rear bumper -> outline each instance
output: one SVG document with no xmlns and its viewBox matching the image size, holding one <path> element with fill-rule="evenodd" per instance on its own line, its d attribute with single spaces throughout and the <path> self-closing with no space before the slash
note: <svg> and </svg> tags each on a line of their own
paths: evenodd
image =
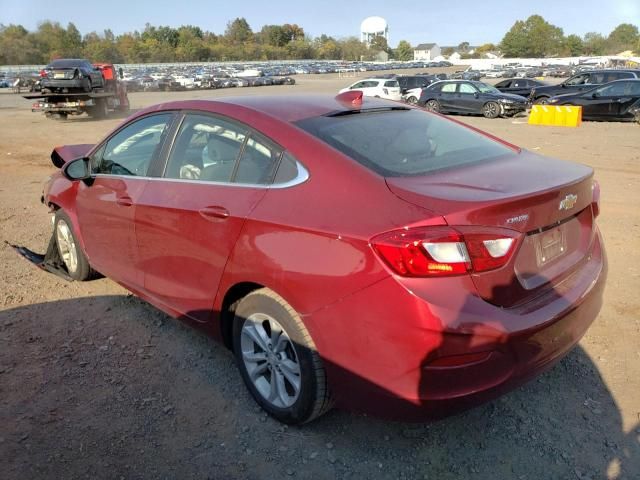
<svg viewBox="0 0 640 480">
<path fill-rule="evenodd" d="M 607 274 L 606 259 L 599 234 L 591 258 L 585 266 L 552 291 L 516 309 L 502 309 L 489 304 L 476 296 L 464 277 L 453 277 L 443 283 L 443 277 L 422 291 L 392 277 L 304 318 L 326 366 L 330 386 L 339 407 L 388 418 L 407 420 L 422 420 L 440 418 L 472 407 L 505 393 L 550 368 L 577 344 L 599 313 Z M 477 353 L 482 358 L 452 366 L 433 365 L 435 360 Z"/>
<path fill-rule="evenodd" d="M 72 79 L 41 79 L 41 88 L 57 88 L 72 88 L 76 89 L 81 88 L 88 88 L 89 82 L 87 78 L 76 78 Z"/>
</svg>

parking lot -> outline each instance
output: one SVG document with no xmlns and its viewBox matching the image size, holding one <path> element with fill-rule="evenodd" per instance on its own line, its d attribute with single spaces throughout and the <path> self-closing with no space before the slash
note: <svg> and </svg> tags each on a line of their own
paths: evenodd
<svg viewBox="0 0 640 480">
<path fill-rule="evenodd" d="M 454 117 L 542 155 L 581 162 L 594 168 L 602 189 L 602 209 L 599 220 L 609 258 L 609 277 L 602 313 L 575 350 L 553 370 L 500 399 L 460 415 L 431 424 L 394 423 L 336 410 L 304 427 L 285 427 L 264 415 L 247 393 L 229 352 L 200 333 L 173 320 L 107 279 L 71 284 L 35 269 L 3 242 L 0 253 L 0 477 L 9 479 L 38 478 L 391 478 L 638 479 L 640 470 L 640 130 L 639 124 L 585 122 L 578 128 L 529 126 L 525 116 L 495 119 Z M 30 101 L 4 91 L 0 96 L 0 239 L 39 251 L 45 250 L 51 231 L 49 215 L 40 202 L 41 182 L 55 170 L 48 156 L 55 145 L 97 142 L 123 119 L 94 120 L 85 116 L 57 122 L 30 111 Z M 166 93 L 146 92 L 129 94 L 133 110 L 168 100 L 236 95 L 271 95 L 333 93 L 356 80 L 329 74 L 297 77 L 296 84 L 265 89 L 256 87 Z"/>
</svg>

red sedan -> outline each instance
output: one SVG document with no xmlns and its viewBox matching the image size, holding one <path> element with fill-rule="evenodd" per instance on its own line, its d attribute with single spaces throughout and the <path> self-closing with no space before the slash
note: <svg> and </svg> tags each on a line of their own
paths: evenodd
<svg viewBox="0 0 640 480">
<path fill-rule="evenodd" d="M 46 184 L 43 200 L 55 213 L 53 251 L 73 279 L 84 280 L 100 272 L 171 315 L 204 328 L 233 351 L 249 392 L 268 413 L 287 424 L 311 421 L 334 405 L 393 418 L 437 418 L 493 398 L 547 369 L 574 347 L 600 311 L 607 267 L 602 239 L 595 222 L 599 209 L 599 189 L 590 167 L 539 156 L 452 120 L 418 109 L 349 92 L 335 97 L 255 97 L 167 103 L 139 111 L 98 144 L 58 147 L 51 158 L 62 169 Z"/>
</svg>

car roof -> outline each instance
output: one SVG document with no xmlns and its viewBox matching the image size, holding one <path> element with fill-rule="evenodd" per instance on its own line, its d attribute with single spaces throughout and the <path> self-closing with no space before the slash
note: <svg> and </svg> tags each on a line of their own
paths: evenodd
<svg viewBox="0 0 640 480">
<path fill-rule="evenodd" d="M 236 107 L 246 113 L 257 112 L 284 122 L 294 122 L 305 119 L 340 112 L 357 110 L 405 106 L 392 101 L 364 96 L 361 104 L 355 104 L 339 101 L 336 96 L 324 94 L 300 95 L 266 95 L 222 97 L 209 100 L 187 100 L 170 102 L 149 107 L 140 112 L 135 116 L 140 116 L 148 113 L 169 110 L 200 110 L 214 112 L 218 110 L 229 110 L 229 107 Z"/>
</svg>

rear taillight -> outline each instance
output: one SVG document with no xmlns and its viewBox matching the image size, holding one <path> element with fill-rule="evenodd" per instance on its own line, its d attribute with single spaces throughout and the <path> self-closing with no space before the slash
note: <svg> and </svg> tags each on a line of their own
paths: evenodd
<svg viewBox="0 0 640 480">
<path fill-rule="evenodd" d="M 600 211 L 600 192 L 601 194 L 599 182 L 593 179 L 592 186 L 592 203 L 591 203 L 593 215 L 594 218 L 598 216 Z"/>
<path fill-rule="evenodd" d="M 47 77 L 47 73 L 44 69 L 39 72 L 39 76 L 42 78 L 46 78 Z"/>
<path fill-rule="evenodd" d="M 375 237 L 370 242 L 373 248 L 385 263 L 397 274 L 410 277 L 421 277 L 455 275 L 492 270 L 504 266 L 512 256 L 515 249 L 517 232 L 504 229 L 495 230 L 479 227 L 479 231 L 474 231 L 473 227 L 460 227 L 456 229 L 448 227 L 422 227 L 391 231 Z"/>
</svg>

